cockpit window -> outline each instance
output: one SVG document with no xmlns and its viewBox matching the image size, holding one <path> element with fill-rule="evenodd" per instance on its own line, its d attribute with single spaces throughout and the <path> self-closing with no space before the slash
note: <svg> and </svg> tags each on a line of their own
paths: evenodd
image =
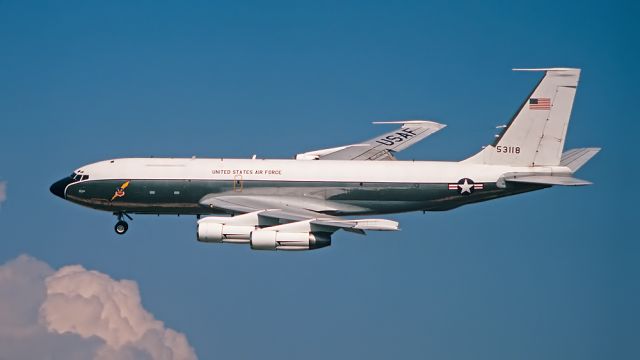
<svg viewBox="0 0 640 360">
<path fill-rule="evenodd" d="M 70 178 L 74 180 L 74 182 L 85 180 L 87 180 L 89 179 L 89 175 L 84 175 L 78 174 L 74 172 L 70 176 Z"/>
</svg>

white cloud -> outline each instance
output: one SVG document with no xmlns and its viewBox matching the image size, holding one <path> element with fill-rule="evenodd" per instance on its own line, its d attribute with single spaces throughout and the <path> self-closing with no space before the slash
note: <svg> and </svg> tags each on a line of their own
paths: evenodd
<svg viewBox="0 0 640 360">
<path fill-rule="evenodd" d="M 6 192 L 7 194 L 7 182 L 5 181 L 0 181 L 0 206 L 6 201 L 7 197 Z"/>
<path fill-rule="evenodd" d="M 95 271 L 89 271 L 78 265 L 67 266 L 55 271 L 46 264 L 29 256 L 23 255 L 0 267 L 0 340 L 1 358 L 22 359 L 47 358 L 82 359 L 111 359 L 122 360 L 145 359 L 160 360 L 197 359 L 184 334 L 168 328 L 142 307 L 139 289 L 135 281 L 125 280 L 117 281 L 105 274 Z"/>
</svg>

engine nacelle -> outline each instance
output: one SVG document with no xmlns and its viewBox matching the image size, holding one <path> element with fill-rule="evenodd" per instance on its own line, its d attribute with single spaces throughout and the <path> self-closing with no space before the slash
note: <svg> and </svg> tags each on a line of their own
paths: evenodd
<svg viewBox="0 0 640 360">
<path fill-rule="evenodd" d="M 255 250 L 310 250 L 330 246 L 331 242 L 330 234 L 324 233 L 311 233 L 307 232 L 303 233 L 295 233 L 266 230 L 260 230 L 251 232 L 250 240 L 251 248 Z"/>
<path fill-rule="evenodd" d="M 246 243 L 250 242 L 251 232 L 255 230 L 256 226 L 236 225 L 227 225 L 214 222 L 199 222 L 197 226 L 197 240 L 201 242 L 226 243 Z"/>
</svg>

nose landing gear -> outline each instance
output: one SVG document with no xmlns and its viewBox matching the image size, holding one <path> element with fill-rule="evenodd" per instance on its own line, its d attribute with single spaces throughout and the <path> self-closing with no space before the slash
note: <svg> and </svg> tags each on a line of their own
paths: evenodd
<svg viewBox="0 0 640 360">
<path fill-rule="evenodd" d="M 125 221 L 122 220 L 117 222 L 114 228 L 116 233 L 120 235 L 122 235 L 126 233 L 128 229 L 128 223 Z"/>
<path fill-rule="evenodd" d="M 118 213 L 114 213 L 114 215 L 116 215 L 118 219 L 118 221 L 115 225 L 114 229 L 115 231 L 118 235 L 122 235 L 126 233 L 128 229 L 128 223 L 122 219 L 125 217 L 129 219 L 129 220 L 133 220 L 129 215 L 124 212 L 120 212 Z"/>
</svg>

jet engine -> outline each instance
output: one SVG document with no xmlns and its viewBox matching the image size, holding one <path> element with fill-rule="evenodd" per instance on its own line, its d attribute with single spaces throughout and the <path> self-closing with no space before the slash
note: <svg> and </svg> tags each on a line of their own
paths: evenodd
<svg viewBox="0 0 640 360">
<path fill-rule="evenodd" d="M 211 222 L 199 222 L 197 228 L 197 240 L 201 242 L 226 243 L 250 243 L 251 232 L 255 230 L 256 226 L 238 225 L 230 225 Z"/>
<path fill-rule="evenodd" d="M 211 216 L 200 219 L 197 223 L 197 240 L 201 242 L 224 243 L 249 243 L 252 249 L 257 250 L 311 250 L 331 246 L 331 235 L 339 229 L 343 229 L 364 234 L 364 230 L 393 231 L 398 229 L 398 222 L 384 219 L 364 219 L 346 220 L 338 218 L 310 218 L 293 222 L 278 223 L 283 219 L 278 216 L 274 217 L 273 210 L 259 210 L 252 212 L 229 217 L 217 217 Z"/>
<path fill-rule="evenodd" d="M 318 232 L 311 233 L 311 232 L 298 233 L 267 230 L 260 230 L 251 232 L 250 241 L 251 248 L 255 250 L 312 250 L 330 246 L 331 240 L 330 234 L 326 233 Z"/>
</svg>

